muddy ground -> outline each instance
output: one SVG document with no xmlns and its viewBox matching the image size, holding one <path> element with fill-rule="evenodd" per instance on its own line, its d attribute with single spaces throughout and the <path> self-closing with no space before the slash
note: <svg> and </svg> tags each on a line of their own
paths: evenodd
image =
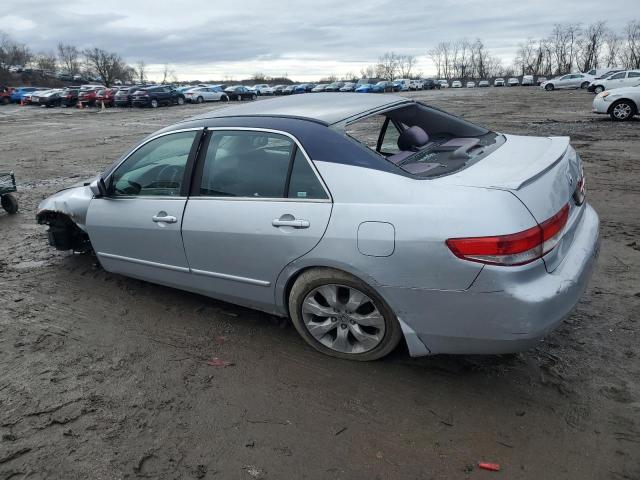
<svg viewBox="0 0 640 480">
<path fill-rule="evenodd" d="M 210 105 L 163 108 L 156 110 L 87 110 L 0 106 L 0 171 L 14 169 L 19 182 L 20 214 L 0 216 L 0 479 L 45 478 L 86 479 L 154 478 L 287 479 L 639 479 L 640 470 L 640 119 L 621 125 L 590 112 L 592 95 L 582 91 L 548 92 L 526 87 L 509 89 L 448 90 L 410 94 L 499 131 L 535 135 L 570 135 L 585 164 L 589 200 L 601 216 L 602 251 L 590 288 L 568 320 L 535 349 L 515 356 L 441 356 L 411 359 L 402 347 L 384 360 L 366 364 L 345 362 L 323 356 L 304 344 L 290 325 L 264 314 L 203 297 L 103 272 L 91 256 L 59 253 L 47 246 L 45 228 L 34 223 L 37 202 L 59 189 L 100 172 L 140 137 L 175 121 L 216 107 Z M 499 462 L 503 471 L 495 473 L 477 469 L 477 461 Z M 233 363 L 230 367 L 217 367 L 206 364 L 214 356 Z"/>
</svg>

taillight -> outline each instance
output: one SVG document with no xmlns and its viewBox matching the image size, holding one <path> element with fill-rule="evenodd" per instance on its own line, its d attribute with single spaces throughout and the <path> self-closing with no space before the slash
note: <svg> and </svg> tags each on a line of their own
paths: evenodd
<svg viewBox="0 0 640 480">
<path fill-rule="evenodd" d="M 523 265 L 540 258 L 555 248 L 562 237 L 563 231 L 568 219 L 569 211 L 568 203 L 555 215 L 539 225 L 518 233 L 495 236 L 447 239 L 446 243 L 453 254 L 462 259 L 487 264 L 509 266 Z"/>
</svg>

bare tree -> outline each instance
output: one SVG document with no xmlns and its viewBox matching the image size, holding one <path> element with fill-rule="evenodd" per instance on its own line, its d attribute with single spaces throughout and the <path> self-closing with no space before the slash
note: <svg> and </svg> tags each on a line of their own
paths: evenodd
<svg viewBox="0 0 640 480">
<path fill-rule="evenodd" d="M 620 50 L 622 45 L 622 40 L 620 36 L 613 31 L 610 31 L 605 34 L 605 55 L 604 62 L 609 69 L 618 65 L 619 57 Z"/>
<path fill-rule="evenodd" d="M 17 43 L 10 37 L 6 34 L 0 31 L 0 70 L 7 69 L 13 65 L 17 65 L 24 66 L 32 60 L 33 56 L 29 48 L 24 44 Z"/>
<path fill-rule="evenodd" d="M 114 82 L 124 76 L 128 68 L 121 58 L 117 53 L 108 52 L 98 48 L 92 48 L 84 51 L 87 62 L 91 69 L 95 71 L 100 77 L 107 88 L 111 86 L 115 83 Z"/>
<path fill-rule="evenodd" d="M 388 52 L 383 55 L 379 57 L 377 66 L 376 67 L 377 72 L 377 76 L 386 80 L 393 80 L 396 76 L 399 66 L 399 61 L 398 56 L 392 52 Z"/>
<path fill-rule="evenodd" d="M 367 66 L 362 68 L 360 71 L 361 78 L 374 78 L 376 75 L 377 70 L 375 65 L 369 65 Z"/>
<path fill-rule="evenodd" d="M 175 74 L 175 70 L 172 69 L 168 63 L 164 63 L 162 74 L 163 76 L 161 83 L 162 84 L 171 83 L 175 82 L 176 75 Z"/>
<path fill-rule="evenodd" d="M 517 54 L 513 65 L 518 69 L 521 75 L 538 73 L 536 71 L 536 66 L 538 59 L 538 52 L 536 48 L 536 43 L 533 38 L 529 38 L 518 46 Z"/>
<path fill-rule="evenodd" d="M 405 78 L 411 78 L 412 71 L 417 63 L 417 58 L 413 55 L 397 55 L 397 66 L 399 73 L 400 77 Z"/>
<path fill-rule="evenodd" d="M 146 65 L 145 60 L 141 59 L 136 62 L 135 73 L 136 71 L 136 80 L 141 84 L 145 84 L 146 82 Z"/>
<path fill-rule="evenodd" d="M 43 72 L 45 71 L 50 72 L 54 72 L 57 67 L 57 59 L 56 55 L 50 52 L 51 53 L 40 53 L 35 57 L 35 61 L 37 68 Z"/>
<path fill-rule="evenodd" d="M 607 32 L 606 22 L 602 21 L 598 21 L 587 26 L 584 30 L 578 44 L 578 52 L 577 57 L 579 69 L 584 72 L 599 66 L 601 53 L 604 44 L 604 40 Z"/>
<path fill-rule="evenodd" d="M 72 45 L 67 45 L 60 42 L 57 47 L 58 55 L 59 62 L 62 70 L 71 75 L 74 75 L 78 73 L 80 69 L 80 60 L 79 62 L 80 52 L 76 47 Z"/>
<path fill-rule="evenodd" d="M 640 21 L 636 20 L 630 22 L 625 26 L 626 44 L 622 54 L 625 68 L 632 69 L 636 69 L 640 68 Z"/>
</svg>

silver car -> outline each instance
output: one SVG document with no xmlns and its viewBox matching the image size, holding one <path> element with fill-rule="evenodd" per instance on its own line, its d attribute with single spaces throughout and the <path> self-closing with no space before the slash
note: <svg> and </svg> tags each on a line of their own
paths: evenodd
<svg viewBox="0 0 640 480">
<path fill-rule="evenodd" d="M 183 289 L 290 318 L 300 334 L 314 349 L 344 359 L 371 360 L 387 355 L 404 339 L 411 355 L 515 352 L 531 347 L 570 313 L 589 281 L 598 245 L 598 215 L 585 201 L 582 161 L 565 137 L 530 137 L 499 134 L 406 97 L 324 93 L 281 98 L 221 109 L 167 127 L 142 140 L 96 179 L 56 193 L 38 205 L 37 222 L 49 225 L 48 240 L 57 249 L 95 252 L 105 270 Z"/>
</svg>

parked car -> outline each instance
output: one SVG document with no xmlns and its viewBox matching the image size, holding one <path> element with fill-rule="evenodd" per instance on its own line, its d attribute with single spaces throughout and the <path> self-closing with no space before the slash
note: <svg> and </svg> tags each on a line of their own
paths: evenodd
<svg viewBox="0 0 640 480">
<path fill-rule="evenodd" d="M 229 100 L 235 100 L 239 101 L 246 100 L 254 100 L 257 98 L 257 94 L 253 91 L 242 85 L 239 85 L 226 88 L 224 92 L 229 98 Z"/>
<path fill-rule="evenodd" d="M 522 79 L 522 86 L 533 86 L 535 82 L 534 81 L 534 76 L 532 75 L 524 75 Z"/>
<path fill-rule="evenodd" d="M 441 80 L 437 80 L 437 82 L 440 86 L 440 88 L 449 88 L 449 84 L 447 80 L 445 79 L 439 79 Z"/>
<path fill-rule="evenodd" d="M 10 101 L 16 103 L 20 103 L 24 98 L 27 93 L 31 93 L 40 90 L 46 90 L 46 88 L 34 87 L 18 87 L 13 89 L 10 93 Z"/>
<path fill-rule="evenodd" d="M 285 89 L 287 85 L 278 85 L 274 87 L 273 88 L 273 95 L 282 95 L 283 90 Z"/>
<path fill-rule="evenodd" d="M 95 104 L 98 106 L 102 106 L 103 103 L 105 107 L 113 107 L 115 104 L 115 94 L 120 89 L 114 88 L 106 88 L 104 89 L 99 89 L 96 93 Z"/>
<path fill-rule="evenodd" d="M 462 84 L 461 81 L 457 80 L 455 80 L 451 83 L 451 87 L 454 88 L 462 88 Z"/>
<path fill-rule="evenodd" d="M 268 89 L 271 87 L 267 84 L 256 84 L 251 87 L 256 93 L 258 96 L 263 95 L 263 90 Z"/>
<path fill-rule="evenodd" d="M 282 94 L 285 95 L 290 95 L 294 93 L 297 86 L 298 85 L 288 85 L 282 90 Z"/>
<path fill-rule="evenodd" d="M 9 88 L 2 85 L 0 85 L 0 104 L 6 104 L 4 105 L 11 103 L 11 96 L 12 90 Z"/>
<path fill-rule="evenodd" d="M 140 89 L 146 87 L 143 85 L 139 85 L 137 86 L 132 86 L 120 88 L 114 95 L 114 105 L 118 107 L 132 107 L 133 94 Z M 175 91 L 180 92 L 178 89 Z"/>
<path fill-rule="evenodd" d="M 592 81 L 598 78 L 608 75 L 608 74 L 625 70 L 624 68 L 616 67 L 608 67 L 604 68 L 594 68 L 586 72 L 581 72 L 588 80 Z"/>
<path fill-rule="evenodd" d="M 183 93 L 178 92 L 170 86 L 150 86 L 138 89 L 132 95 L 132 105 L 136 107 L 147 107 L 156 108 L 163 105 L 169 106 L 172 105 L 183 105 L 185 102 L 185 97 Z"/>
<path fill-rule="evenodd" d="M 63 89 L 49 89 L 47 90 L 43 90 L 37 91 L 32 93 L 31 97 L 30 102 L 33 105 L 46 106 L 46 104 L 50 104 L 50 106 L 55 106 L 49 101 L 49 97 L 55 94 L 59 94 Z"/>
<path fill-rule="evenodd" d="M 515 77 L 510 77 L 507 82 L 507 86 L 511 87 L 515 86 L 519 86 L 520 84 L 519 80 Z"/>
<path fill-rule="evenodd" d="M 409 86 L 409 90 L 416 91 L 425 89 L 424 88 L 424 83 L 422 80 L 418 79 L 414 79 L 410 81 Z"/>
<path fill-rule="evenodd" d="M 580 73 L 574 73 L 561 76 L 551 79 L 541 83 L 540 87 L 548 91 L 559 89 L 573 89 L 584 88 L 585 82 L 587 82 L 586 84 L 588 87 L 588 81 L 584 75 Z"/>
<path fill-rule="evenodd" d="M 185 97 L 185 101 L 192 103 L 202 103 L 210 101 L 228 101 L 229 99 L 226 93 L 221 91 L 214 87 L 195 87 L 183 92 Z"/>
<path fill-rule="evenodd" d="M 327 86 L 324 91 L 329 92 L 338 92 L 345 84 L 345 82 L 337 81 L 339 82 L 334 82 L 328 85 Z"/>
<path fill-rule="evenodd" d="M 387 81 L 380 81 L 374 84 L 372 89 L 372 93 L 382 93 L 398 91 L 398 85 L 393 82 Z"/>
<path fill-rule="evenodd" d="M 396 85 L 398 89 L 398 91 L 409 91 L 410 89 L 411 80 L 409 79 L 394 79 L 393 81 L 394 85 Z"/>
<path fill-rule="evenodd" d="M 64 106 L 66 107 L 73 106 L 77 103 L 78 93 L 78 89 L 57 89 L 51 90 L 42 93 L 37 96 L 37 103 L 35 98 L 33 98 L 33 102 L 45 107 L 59 107 Z"/>
<path fill-rule="evenodd" d="M 474 88 L 476 87 L 476 83 L 473 81 L 468 81 L 466 84 L 466 88 Z"/>
<path fill-rule="evenodd" d="M 36 211 L 37 223 L 48 225 L 48 242 L 59 250 L 92 251 L 106 271 L 187 290 L 292 319 L 295 328 L 311 347 L 338 358 L 370 361 L 387 355 L 404 339 L 410 355 L 507 353 L 532 348 L 570 314 L 590 280 L 598 249 L 598 215 L 585 200 L 582 161 L 566 136 L 535 137 L 500 134 L 405 97 L 324 94 L 298 95 L 217 110 L 159 130 L 136 145 L 98 177 L 43 199 Z"/>
<path fill-rule="evenodd" d="M 357 86 L 358 85 L 354 82 L 347 82 L 341 87 L 339 91 L 342 92 L 354 92 Z"/>
<path fill-rule="evenodd" d="M 505 86 L 505 82 L 504 78 L 500 77 L 499 77 L 494 80 L 494 87 L 503 87 Z"/>
<path fill-rule="evenodd" d="M 313 93 L 317 93 L 324 92 L 328 84 L 317 84 L 312 90 Z"/>
<path fill-rule="evenodd" d="M 640 77 L 635 86 L 618 88 L 601 92 L 596 95 L 593 102 L 593 112 L 601 114 L 609 114 L 614 121 L 624 121 L 629 120 L 639 113 L 640 101 Z"/>
<path fill-rule="evenodd" d="M 628 70 L 626 71 L 616 72 L 605 78 L 592 82 L 588 88 L 596 93 L 600 93 L 606 90 L 610 90 L 625 87 L 633 86 L 640 82 L 640 70 Z"/>
<path fill-rule="evenodd" d="M 488 80 L 480 80 L 478 83 L 478 87 L 489 87 L 490 85 Z"/>
<path fill-rule="evenodd" d="M 357 87 L 355 90 L 356 93 L 372 93 L 372 90 L 374 85 L 372 84 L 362 84 L 358 86 Z"/>
<path fill-rule="evenodd" d="M 87 88 L 81 87 L 79 91 L 78 102 L 83 106 L 95 106 L 97 97 L 99 91 L 105 87 L 97 87 Z"/>
<path fill-rule="evenodd" d="M 424 90 L 440 89 L 443 86 L 440 82 L 433 79 L 426 79 L 422 80 L 422 86 Z M 448 83 L 447 86 L 448 88 Z"/>
</svg>

